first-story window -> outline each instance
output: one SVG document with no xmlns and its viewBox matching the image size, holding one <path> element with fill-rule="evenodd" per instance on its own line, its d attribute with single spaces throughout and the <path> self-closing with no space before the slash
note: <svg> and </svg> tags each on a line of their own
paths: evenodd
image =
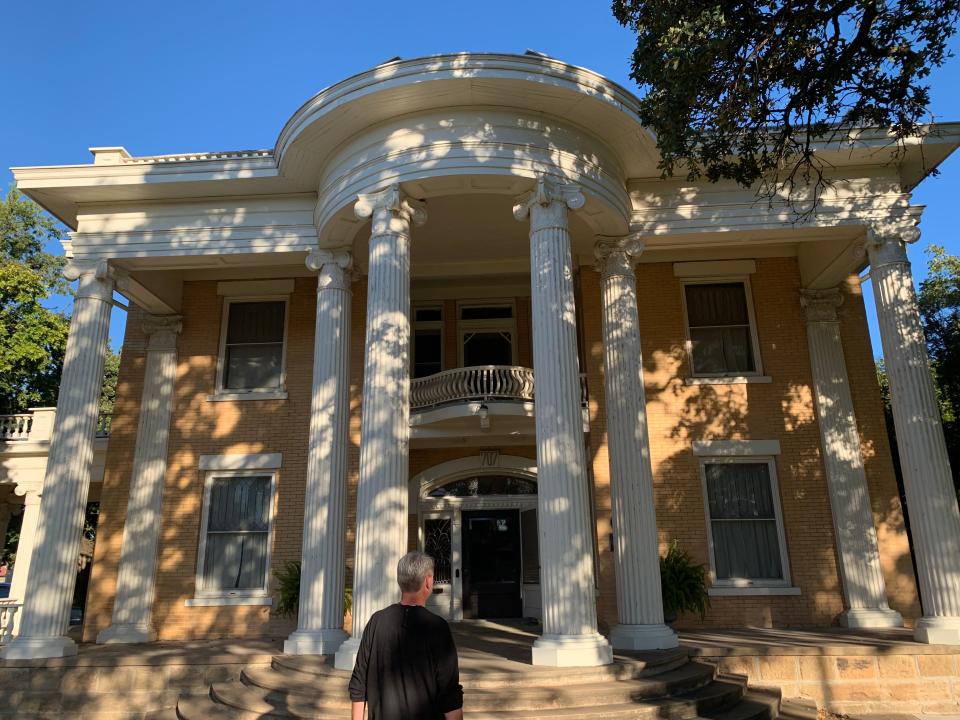
<svg viewBox="0 0 960 720">
<path fill-rule="evenodd" d="M 707 515 L 710 535 L 710 552 L 715 585 L 780 585 L 788 583 L 786 552 L 773 460 L 764 459 L 738 459 L 734 460 L 722 459 L 703 460 L 702 467 Z"/>
<path fill-rule="evenodd" d="M 268 579 L 274 474 L 261 472 L 212 472 L 206 478 L 203 523 L 198 572 L 198 595 L 215 596 L 266 594 L 268 587 Z"/>
<path fill-rule="evenodd" d="M 229 299 L 226 305 L 220 367 L 219 389 L 224 392 L 279 391 L 283 386 L 284 350 L 287 304 L 286 299 Z"/>
</svg>

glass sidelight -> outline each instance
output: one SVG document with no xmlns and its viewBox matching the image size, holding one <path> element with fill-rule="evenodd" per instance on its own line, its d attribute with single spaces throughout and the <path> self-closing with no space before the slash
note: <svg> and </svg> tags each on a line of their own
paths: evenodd
<svg viewBox="0 0 960 720">
<path fill-rule="evenodd" d="M 420 530 L 420 544 L 423 550 L 434 559 L 434 591 L 427 603 L 427 608 L 449 620 L 459 620 L 460 572 L 460 552 L 459 525 L 453 512 L 424 514 Z"/>
</svg>

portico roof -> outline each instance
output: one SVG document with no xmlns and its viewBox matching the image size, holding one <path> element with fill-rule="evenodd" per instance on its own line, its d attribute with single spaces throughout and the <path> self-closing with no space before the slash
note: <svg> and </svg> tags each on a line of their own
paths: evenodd
<svg viewBox="0 0 960 720">
<path fill-rule="evenodd" d="M 609 151 L 626 181 L 658 179 L 656 140 L 640 123 L 634 93 L 592 71 L 536 54 L 457 53 L 388 62 L 353 76 L 319 92 L 300 107 L 281 130 L 274 149 L 134 157 L 123 148 L 91 148 L 95 158 L 92 164 L 12 168 L 18 187 L 74 229 L 80 206 L 89 203 L 129 203 L 234 196 L 317 193 L 323 172 L 339 149 L 365 131 L 404 117 L 457 109 L 484 109 L 563 121 Z M 960 144 L 960 124 L 932 125 L 930 134 L 907 145 L 896 161 L 903 191 L 907 191 Z M 854 138 L 823 145 L 821 155 L 836 167 L 890 164 L 893 149 L 886 131 L 864 130 Z"/>
</svg>

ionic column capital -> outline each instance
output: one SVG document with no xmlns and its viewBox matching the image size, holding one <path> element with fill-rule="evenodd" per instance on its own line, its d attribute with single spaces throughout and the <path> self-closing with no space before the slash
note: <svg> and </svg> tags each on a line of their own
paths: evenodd
<svg viewBox="0 0 960 720">
<path fill-rule="evenodd" d="M 399 184 L 393 184 L 375 193 L 359 194 L 354 209 L 356 216 L 361 219 L 373 218 L 373 235 L 389 231 L 391 220 L 401 220 L 408 224 L 421 225 L 427 221 L 427 215 L 425 203 L 411 198 L 401 189 Z"/>
<path fill-rule="evenodd" d="M 541 174 L 537 178 L 534 189 L 518 197 L 513 208 L 514 217 L 521 222 L 529 217 L 531 221 L 531 232 L 550 227 L 567 227 L 566 215 L 567 209 L 574 210 L 584 207 L 585 197 L 577 185 L 570 183 L 561 183 Z M 540 212 L 533 212 L 536 208 Z"/>
<path fill-rule="evenodd" d="M 182 329 L 182 315 L 149 315 L 144 318 L 141 326 L 143 331 L 148 338 L 148 350 L 175 350 L 178 336 Z"/>
<path fill-rule="evenodd" d="M 624 237 L 598 237 L 594 247 L 595 269 L 605 277 L 621 275 L 626 276 L 632 275 L 640 256 L 645 248 L 638 232 Z"/>
<path fill-rule="evenodd" d="M 24 498 L 24 505 L 39 505 L 42 493 L 42 482 L 19 482 L 14 486 L 13 491 L 15 495 Z"/>
<path fill-rule="evenodd" d="M 838 323 L 837 309 L 843 304 L 843 295 L 839 288 L 812 290 L 806 289 L 801 291 L 800 302 L 805 314 L 807 323 L 823 322 Z"/>
<path fill-rule="evenodd" d="M 354 277 L 353 268 L 353 253 L 347 248 L 338 248 L 334 249 L 315 249 L 308 254 L 305 263 L 308 268 L 319 273 L 317 290 L 349 290 Z"/>
<path fill-rule="evenodd" d="M 871 266 L 875 267 L 895 263 L 908 263 L 906 246 L 917 241 L 920 236 L 920 231 L 917 225 L 920 217 L 896 217 L 872 223 L 868 226 L 866 236 L 862 246 L 868 257 Z"/>
<path fill-rule="evenodd" d="M 114 288 L 124 289 L 128 281 L 128 276 L 123 272 L 111 266 L 107 259 L 98 260 L 71 260 L 63 270 L 64 277 L 69 281 L 79 280 L 76 298 L 82 298 L 87 297 L 112 302 Z"/>
</svg>

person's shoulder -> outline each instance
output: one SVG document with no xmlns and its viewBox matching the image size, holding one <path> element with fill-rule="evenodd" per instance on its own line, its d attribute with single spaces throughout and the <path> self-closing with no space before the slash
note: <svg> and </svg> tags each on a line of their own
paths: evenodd
<svg viewBox="0 0 960 720">
<path fill-rule="evenodd" d="M 442 617 L 424 607 L 420 607 L 419 618 L 422 623 L 432 628 L 449 628 L 448 622 Z"/>
</svg>

